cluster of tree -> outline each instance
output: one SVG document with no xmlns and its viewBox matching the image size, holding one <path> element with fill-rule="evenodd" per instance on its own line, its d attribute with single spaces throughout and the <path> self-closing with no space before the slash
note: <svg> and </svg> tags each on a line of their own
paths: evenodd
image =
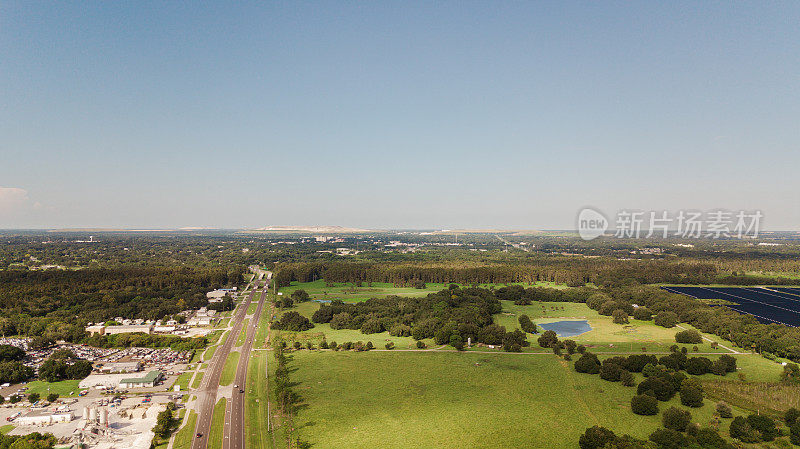
<svg viewBox="0 0 800 449">
<path fill-rule="evenodd" d="M 584 449 L 652 449 L 654 444 L 659 449 L 695 448 L 700 449 L 731 449 L 735 447 L 729 443 L 713 428 L 702 428 L 698 425 L 686 423 L 682 430 L 675 430 L 674 426 L 680 428 L 686 420 L 686 415 L 680 409 L 671 409 L 666 411 L 662 420 L 665 426 L 654 431 L 649 437 L 649 441 L 637 439 L 626 435 L 618 436 L 612 431 L 604 427 L 594 426 L 587 429 L 579 438 L 579 448 Z M 666 427 L 668 423 L 672 427 Z"/>
<path fill-rule="evenodd" d="M 535 324 L 531 320 L 527 314 L 521 314 L 518 319 L 521 330 L 527 333 L 536 334 L 539 332 Z"/>
<path fill-rule="evenodd" d="M 78 270 L 17 271 L 0 271 L 0 297 L 4 298 L 0 306 L 0 331 L 1 335 L 42 336 L 53 340 L 80 341 L 85 337 L 84 327 L 89 322 L 104 322 L 114 317 L 121 316 L 128 318 L 157 319 L 188 309 L 198 308 L 208 304 L 205 294 L 209 289 L 241 283 L 243 271 L 241 267 L 220 268 L 158 267 L 144 268 L 125 266 L 110 268 L 94 268 Z"/>
<path fill-rule="evenodd" d="M 294 290 L 290 295 L 283 295 L 279 296 L 275 299 L 275 303 L 278 307 L 283 308 L 288 308 L 292 306 L 309 300 L 310 296 L 306 291 L 302 289 Z"/>
<path fill-rule="evenodd" d="M 790 442 L 795 445 L 800 445 L 800 410 L 794 408 L 790 408 L 784 415 L 784 420 L 785 424 L 789 427 L 790 433 Z"/>
<path fill-rule="evenodd" d="M 55 382 L 70 379 L 82 379 L 88 376 L 92 370 L 92 363 L 88 361 L 79 359 L 71 350 L 65 349 L 55 351 L 47 360 L 46 359 L 38 369 L 38 377 L 48 382 Z"/>
<path fill-rule="evenodd" d="M 177 351 L 190 352 L 207 347 L 208 339 L 205 337 L 186 338 L 172 335 L 165 335 L 138 333 L 120 333 L 122 334 L 100 335 L 96 334 L 86 338 L 82 342 L 91 346 L 103 348 L 116 348 L 139 347 L 155 348 L 168 347 Z"/>
<path fill-rule="evenodd" d="M 695 330 L 689 329 L 678 332 L 675 336 L 675 340 L 677 343 L 688 344 L 698 344 L 702 343 L 702 337 L 700 333 Z"/>
<path fill-rule="evenodd" d="M 271 327 L 277 330 L 281 330 L 299 332 L 311 329 L 315 326 L 304 316 L 295 311 L 289 311 L 284 313 L 278 321 L 273 322 Z"/>
<path fill-rule="evenodd" d="M 731 421 L 730 430 L 730 436 L 745 443 L 750 443 L 769 442 L 775 440 L 779 433 L 775 421 L 771 418 L 765 415 L 757 414 L 751 414 L 746 417 L 738 416 Z"/>
<path fill-rule="evenodd" d="M 49 433 L 44 434 L 37 432 L 33 432 L 23 435 L 14 435 L 0 434 L 0 448 L 17 449 L 52 449 L 58 441 L 55 436 Z"/>
<path fill-rule="evenodd" d="M 287 447 L 307 448 L 311 446 L 308 443 L 300 440 L 296 433 L 294 422 L 295 417 L 302 404 L 303 400 L 296 387 L 297 383 L 290 378 L 291 371 L 288 365 L 289 361 L 285 354 L 285 343 L 279 342 L 275 350 L 275 359 L 277 363 L 277 367 L 275 368 L 273 385 L 278 411 L 281 415 L 282 419 L 282 424 L 286 438 Z"/>
<path fill-rule="evenodd" d="M 166 409 L 158 414 L 156 424 L 152 430 L 156 438 L 163 440 L 168 439 L 177 426 L 180 424 L 180 420 L 175 417 L 174 412 L 176 405 L 172 402 L 167 402 Z M 154 443 L 158 443 L 155 440 Z"/>
</svg>

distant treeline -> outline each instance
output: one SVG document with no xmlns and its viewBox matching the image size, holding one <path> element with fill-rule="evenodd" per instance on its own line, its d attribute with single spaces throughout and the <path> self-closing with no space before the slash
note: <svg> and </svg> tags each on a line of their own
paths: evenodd
<svg viewBox="0 0 800 449">
<path fill-rule="evenodd" d="M 620 260 L 608 258 L 553 258 L 541 257 L 534 262 L 499 264 L 485 264 L 449 262 L 434 263 L 316 262 L 280 264 L 275 279 L 278 286 L 287 286 L 293 281 L 306 282 L 324 279 L 329 282 L 384 282 L 402 286 L 412 286 L 415 282 L 475 284 L 490 283 L 531 283 L 543 281 L 579 286 L 589 283 L 608 287 L 638 284 L 671 283 L 680 284 L 697 284 L 724 283 L 736 285 L 774 284 L 783 285 L 800 285 L 800 279 L 745 275 L 722 275 L 713 263 L 694 261 L 634 260 Z"/>
</svg>

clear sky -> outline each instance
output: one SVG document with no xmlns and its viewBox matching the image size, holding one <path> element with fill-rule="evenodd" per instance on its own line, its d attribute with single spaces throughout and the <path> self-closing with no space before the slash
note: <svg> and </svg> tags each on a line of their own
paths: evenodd
<svg viewBox="0 0 800 449">
<path fill-rule="evenodd" d="M 406 2 L 21 2 L 0 1 L 0 227 L 257 227 L 269 225 L 334 225 L 381 228 L 479 228 L 572 229 L 578 209 L 589 204 L 609 213 L 621 209 L 762 209 L 766 228 L 800 230 L 800 2 L 472 2 L 468 1 Z"/>
</svg>

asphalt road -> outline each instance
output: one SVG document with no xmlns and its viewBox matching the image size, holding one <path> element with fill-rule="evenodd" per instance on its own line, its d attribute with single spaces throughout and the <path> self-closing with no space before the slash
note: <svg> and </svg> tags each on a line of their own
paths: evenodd
<svg viewBox="0 0 800 449">
<path fill-rule="evenodd" d="M 254 287 L 244 302 L 239 305 L 232 319 L 233 323 L 233 328 L 228 334 L 225 341 L 215 352 L 209 364 L 197 394 L 198 408 L 198 417 L 194 434 L 200 434 L 201 438 L 195 437 L 192 444 L 192 449 L 205 449 L 207 446 L 213 411 L 216 400 L 219 383 L 224 366 L 232 347 L 238 339 L 249 306 L 259 288 Z M 257 281 L 259 286 L 263 285 L 260 302 L 263 304 L 267 284 L 263 281 Z M 247 357 L 240 357 L 240 363 L 247 360 Z"/>
<path fill-rule="evenodd" d="M 246 379 L 251 351 L 260 316 L 265 302 L 267 288 L 265 287 L 261 295 L 255 314 L 250 320 L 246 333 L 246 339 L 240 350 L 240 356 L 234 383 L 238 388 L 233 388 L 233 396 L 231 401 L 226 409 L 225 430 L 225 437 L 223 441 L 223 449 L 243 449 L 245 446 L 245 416 L 244 414 L 245 394 L 241 393 L 246 387 Z"/>
</svg>

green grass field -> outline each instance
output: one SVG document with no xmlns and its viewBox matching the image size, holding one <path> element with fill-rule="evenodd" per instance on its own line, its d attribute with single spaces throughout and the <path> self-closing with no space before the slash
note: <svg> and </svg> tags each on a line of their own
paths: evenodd
<svg viewBox="0 0 800 449">
<path fill-rule="evenodd" d="M 6 435 L 4 434 L 6 434 L 15 428 L 15 426 L 10 424 L 8 424 L 0 426 L 0 434 Z"/>
<path fill-rule="evenodd" d="M 266 365 L 266 359 L 272 354 L 262 351 L 255 351 L 248 366 L 247 384 L 245 396 L 246 442 L 245 447 L 255 449 L 268 449 L 273 447 L 272 437 L 267 428 L 268 416 L 267 395 L 270 394 L 267 388 L 267 380 L 265 371 Z"/>
<path fill-rule="evenodd" d="M 224 365 L 220 380 L 220 385 L 225 386 L 230 385 L 233 381 L 236 371 L 240 355 L 239 351 L 232 351 L 228 356 Z"/>
<path fill-rule="evenodd" d="M 223 398 L 216 403 L 213 412 L 211 426 L 208 438 L 208 448 L 213 449 L 221 449 L 223 444 L 224 430 L 225 415 L 227 403 L 227 399 Z"/>
<path fill-rule="evenodd" d="M 236 346 L 240 346 L 244 344 L 246 339 L 247 330 L 249 323 L 250 319 L 249 318 L 245 318 L 243 322 L 243 325 L 237 339 Z"/>
<path fill-rule="evenodd" d="M 173 449 L 190 449 L 195 435 L 194 433 L 196 425 L 197 415 L 195 411 L 191 410 L 189 414 L 185 425 L 176 433 L 173 445 Z"/>
<path fill-rule="evenodd" d="M 284 295 L 289 295 L 297 289 L 303 289 L 310 295 L 312 300 L 328 300 L 339 299 L 346 302 L 359 302 L 367 299 L 385 297 L 391 295 L 414 297 L 423 296 L 448 288 L 448 284 L 440 283 L 427 283 L 424 289 L 418 289 L 411 287 L 397 287 L 390 283 L 363 283 L 361 287 L 357 287 L 352 283 L 332 283 L 328 287 L 323 279 L 318 281 L 302 283 L 294 282 L 289 286 L 280 288 L 280 292 Z M 539 282 L 535 283 L 485 284 L 477 285 L 486 288 L 493 286 L 498 287 L 509 285 L 537 286 L 555 288 L 567 288 L 567 285 L 548 282 Z"/>
<path fill-rule="evenodd" d="M 210 347 L 204 352 L 202 360 L 205 362 L 210 361 L 213 357 L 214 353 L 216 350 L 217 346 L 214 346 Z"/>
<path fill-rule="evenodd" d="M 188 386 L 192 376 L 193 372 L 184 372 L 178 376 L 176 380 L 173 385 L 179 385 L 181 390 L 184 391 L 188 390 Z"/>
<path fill-rule="evenodd" d="M 317 447 L 334 448 L 392 448 L 425 447 L 450 448 L 477 447 L 510 448 L 530 447 L 575 449 L 579 435 L 588 427 L 600 425 L 644 439 L 660 425 L 660 416 L 637 416 L 630 411 L 629 404 L 636 389 L 601 380 L 597 375 L 576 374 L 571 364 L 550 355 L 451 353 L 437 352 L 392 352 L 342 353 L 301 351 L 293 354 L 294 379 L 300 382 L 298 389 L 307 404 L 296 419 L 300 435 Z M 693 421 L 707 426 L 712 420 L 713 404 L 708 403 L 703 408 L 692 409 Z M 672 405 L 682 408 L 677 397 L 667 403 L 659 403 L 662 410 Z"/>
<path fill-rule="evenodd" d="M 261 315 L 256 331 L 253 344 L 253 348 L 265 348 L 268 331 L 271 309 L 271 303 L 268 302 L 263 306 Z"/>
<path fill-rule="evenodd" d="M 34 381 L 29 382 L 26 386 L 28 389 L 25 394 L 38 393 L 43 399 L 50 393 L 57 393 L 61 397 L 73 397 L 77 396 L 81 389 L 79 387 L 80 380 L 65 380 L 56 382 Z"/>
<path fill-rule="evenodd" d="M 249 305 L 247 313 L 248 315 L 252 315 L 255 314 L 258 304 L 257 302 L 253 302 L 250 304 Z"/>
<path fill-rule="evenodd" d="M 196 375 L 193 381 L 192 380 L 191 388 L 194 389 L 198 389 L 200 386 L 204 373 L 205 372 L 201 371 L 196 374 Z"/>
</svg>

